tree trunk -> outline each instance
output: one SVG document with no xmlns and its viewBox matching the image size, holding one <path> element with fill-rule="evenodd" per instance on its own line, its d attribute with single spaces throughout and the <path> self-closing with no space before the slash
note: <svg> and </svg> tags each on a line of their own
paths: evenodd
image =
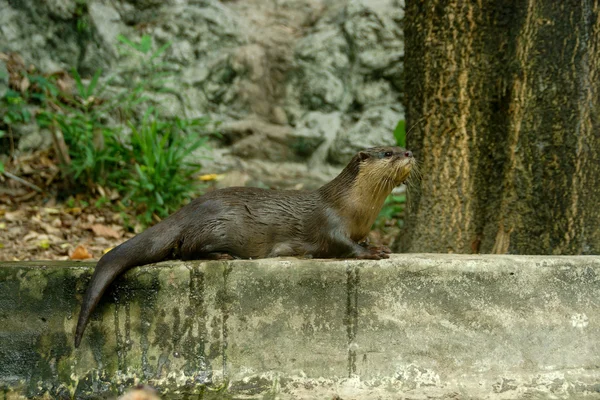
<svg viewBox="0 0 600 400">
<path fill-rule="evenodd" d="M 406 225 L 398 243 L 400 251 L 421 252 L 552 254 L 600 254 L 600 1 L 550 0 L 478 1 L 406 0 L 405 30 L 406 50 L 405 56 L 407 129 L 416 124 L 406 143 L 420 162 L 422 177 L 409 192 Z"/>
</svg>

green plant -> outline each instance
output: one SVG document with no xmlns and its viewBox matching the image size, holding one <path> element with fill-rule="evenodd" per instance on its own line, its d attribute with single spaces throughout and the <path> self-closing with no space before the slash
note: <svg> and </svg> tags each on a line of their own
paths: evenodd
<svg viewBox="0 0 600 400">
<path fill-rule="evenodd" d="M 406 135 L 405 124 L 405 120 L 400 120 L 396 126 L 393 133 L 396 140 L 397 145 L 404 148 L 406 147 Z"/>
<path fill-rule="evenodd" d="M 127 47 L 127 51 L 138 57 L 137 66 L 118 69 L 117 73 L 102 80 L 102 73 L 99 69 L 89 81 L 84 81 L 74 69 L 72 73 L 76 90 L 74 95 L 58 91 L 53 82 L 36 78 L 36 85 L 40 89 L 35 100 L 46 104 L 36 118 L 40 126 L 49 128 L 55 135 L 55 143 L 64 141 L 61 158 L 65 175 L 81 187 L 91 188 L 97 185 L 115 188 L 123 197 L 124 205 L 136 205 L 141 212 L 139 219 L 143 224 L 149 224 L 155 216 L 164 217 L 177 208 L 197 189 L 193 176 L 200 168 L 199 164 L 186 161 L 191 153 L 207 143 L 206 128 L 208 118 L 190 119 L 177 117 L 169 119 L 160 116 L 152 106 L 150 93 L 170 92 L 166 79 L 172 74 L 156 59 L 169 47 L 169 42 L 154 51 L 151 38 L 145 34 L 138 43 L 119 35 L 119 41 Z M 125 119 L 132 134 L 127 135 L 122 124 L 111 122 L 117 119 Z M 108 88 L 108 83 L 119 81 L 121 89 Z M 105 204 L 106 198 L 96 204 Z M 140 118 L 140 110 L 146 110 Z"/>
<path fill-rule="evenodd" d="M 89 33 L 89 28 L 90 26 L 87 0 L 75 0 L 75 9 L 73 15 L 75 22 L 75 27 L 77 32 L 82 33 Z"/>
<path fill-rule="evenodd" d="M 26 123 L 30 121 L 31 115 L 27 107 L 27 102 L 20 92 L 10 89 L 5 94 L 2 100 L 5 110 L 1 120 L 8 126 L 19 123 Z"/>
<path fill-rule="evenodd" d="M 98 86 L 101 70 L 96 71 L 89 83 L 85 84 L 77 72 L 73 69 L 72 74 L 75 80 L 76 95 L 48 91 L 53 107 L 48 107 L 38 114 L 36 118 L 40 126 L 51 128 L 56 136 L 58 129 L 61 134 L 58 138 L 63 138 L 69 155 L 62 154 L 65 171 L 75 182 L 79 182 L 89 186 L 95 183 L 106 184 L 104 169 L 111 164 L 115 164 L 117 160 L 109 156 L 106 143 L 114 143 L 114 138 L 119 132 L 119 127 L 108 126 L 105 122 L 108 110 L 97 105 L 95 101 L 102 91 Z"/>
<path fill-rule="evenodd" d="M 141 205 L 143 209 L 139 220 L 145 224 L 150 224 L 154 215 L 165 217 L 180 206 L 182 202 L 192 195 L 195 188 L 189 183 L 193 181 L 193 177 L 201 168 L 201 164 L 188 161 L 188 157 L 196 150 L 205 145 L 208 137 L 201 135 L 208 120 L 204 118 L 196 119 L 177 119 L 161 121 L 151 107 L 146 113 L 138 125 L 130 124 L 131 132 L 131 148 L 125 158 L 132 160 L 129 171 L 124 174 L 116 172 L 113 176 L 119 190 L 126 193 L 125 202 L 130 200 L 135 204 Z"/>
<path fill-rule="evenodd" d="M 375 224 L 374 224 L 376 228 L 381 228 L 391 221 L 393 222 L 395 221 L 398 225 L 402 225 L 402 220 L 403 212 L 405 207 L 406 199 L 406 195 L 404 194 L 397 195 L 391 194 L 385 201 L 381 211 L 376 220 Z"/>
<path fill-rule="evenodd" d="M 123 68 L 120 72 L 120 78 L 129 82 L 132 90 L 124 92 L 116 98 L 133 106 L 150 100 L 146 94 L 150 92 L 159 93 L 165 93 L 178 94 L 167 86 L 168 80 L 173 74 L 168 64 L 159 61 L 159 57 L 171 46 L 171 42 L 167 42 L 157 49 L 153 51 L 154 48 L 152 38 L 148 35 L 143 35 L 139 42 L 135 42 L 120 34 L 116 39 L 123 45 L 120 49 L 123 55 L 127 55 L 137 60 L 136 67 L 132 69 Z"/>
</svg>

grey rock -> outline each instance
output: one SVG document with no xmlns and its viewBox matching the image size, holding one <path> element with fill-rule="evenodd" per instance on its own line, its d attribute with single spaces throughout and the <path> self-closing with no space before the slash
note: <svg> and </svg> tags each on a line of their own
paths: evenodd
<svg viewBox="0 0 600 400">
<path fill-rule="evenodd" d="M 295 158 L 293 152 L 283 141 L 277 140 L 269 140 L 269 138 L 263 135 L 252 135 L 240 140 L 231 146 L 231 154 L 246 159 L 254 159 L 256 158 L 266 160 L 277 163 L 289 160 Z"/>
<path fill-rule="evenodd" d="M 404 118 L 404 113 L 400 106 L 382 106 L 370 108 L 363 113 L 358 121 L 350 125 L 345 129 L 340 131 L 331 148 L 329 154 L 331 161 L 340 164 L 345 164 L 358 151 L 365 148 L 377 146 L 394 145 L 396 144 L 393 132 L 398 122 Z"/>
<path fill-rule="evenodd" d="M 77 4 L 75 0 L 47 0 L 44 2 L 50 16 L 61 19 L 68 20 L 72 19 L 75 13 Z"/>
<path fill-rule="evenodd" d="M 354 97 L 357 103 L 364 106 L 370 106 L 382 104 L 391 104 L 399 102 L 399 94 L 388 81 L 381 79 L 379 80 L 375 80 L 358 83 L 353 87 Z"/>
<path fill-rule="evenodd" d="M 172 92 L 153 95 L 153 100 L 165 117 L 198 117 L 209 114 L 214 121 L 224 121 L 224 138 L 211 144 L 215 147 L 208 151 L 217 161 L 206 163 L 206 172 L 240 171 L 249 174 L 248 184 L 261 182 L 267 185 L 293 185 L 292 179 L 302 180 L 308 166 L 318 172 L 338 168 L 329 162 L 342 163 L 358 148 L 393 142 L 392 131 L 402 113 L 398 105 L 401 99 L 404 50 L 402 32 L 403 4 L 402 0 L 281 0 L 266 2 L 261 0 L 233 1 L 203 0 L 88 0 L 87 5 L 89 25 L 81 33 L 74 29 L 76 0 L 49 0 L 41 4 L 33 0 L 10 1 L 0 0 L 0 51 L 18 51 L 27 63 L 35 64 L 42 72 L 52 72 L 77 67 L 85 78 L 101 67 L 108 76 L 118 69 L 136 68 L 136 57 L 118 55 L 117 34 L 123 34 L 135 42 L 145 33 L 152 37 L 156 47 L 171 42 L 170 46 L 155 62 L 176 75 L 167 83 Z M 282 163 L 295 164 L 286 175 L 279 172 Z M 112 85 L 125 89 L 128 81 L 113 80 Z M 247 132 L 243 127 L 249 121 L 258 121 Z"/>
<path fill-rule="evenodd" d="M 138 9 L 158 8 L 160 6 L 165 4 L 170 5 L 171 5 L 176 2 L 169 0 L 165 1 L 163 0 L 125 0 L 124 3 L 128 3 L 132 5 L 134 7 Z"/>
<path fill-rule="evenodd" d="M 304 64 L 297 74 L 292 82 L 292 88 L 287 93 L 293 96 L 297 96 L 298 102 L 303 108 L 312 111 L 325 111 L 346 110 L 352 100 L 350 95 L 345 88 L 344 82 L 331 71 L 326 69 L 311 65 Z"/>
<path fill-rule="evenodd" d="M 8 71 L 6 67 L 6 63 L 2 60 L 0 60 L 0 98 L 3 98 L 9 88 L 8 83 L 9 85 L 9 78 Z"/>
<path fill-rule="evenodd" d="M 178 64 L 187 65 L 195 60 L 194 49 L 190 42 L 186 40 L 181 41 L 172 43 L 170 48 L 171 50 L 170 55 L 170 59 L 178 63 Z"/>
<path fill-rule="evenodd" d="M 303 141 L 311 143 L 315 147 L 311 149 L 311 159 L 310 165 L 312 166 L 320 164 L 326 161 L 328 149 L 337 136 L 341 128 L 342 122 L 342 116 L 341 112 L 324 113 L 316 111 L 314 112 L 309 112 L 300 119 L 295 130 L 295 135 L 300 138 L 307 138 Z"/>
<path fill-rule="evenodd" d="M 342 32 L 338 26 L 326 24 L 323 28 L 299 40 L 296 46 L 295 55 L 298 59 L 304 62 L 315 64 L 339 74 L 343 74 L 348 72 L 350 68 L 350 52 L 349 45 Z"/>
<path fill-rule="evenodd" d="M 18 150 L 22 152 L 31 152 L 46 149 L 52 147 L 52 140 L 51 133 L 47 130 L 40 130 L 38 126 L 34 123 L 30 124 L 18 126 L 18 130 L 20 137 L 18 144 Z"/>
<path fill-rule="evenodd" d="M 23 0 L 11 2 L 3 0 L 0 3 L 0 51 L 6 52 L 11 51 L 19 53 L 28 64 L 33 64 L 42 72 L 50 73 L 77 67 L 85 73 L 99 68 L 105 68 L 109 65 L 110 53 L 101 42 L 93 26 L 76 27 L 79 16 L 73 15 L 65 19 L 71 11 L 73 2 L 62 3 L 57 1 L 42 5 L 38 2 L 33 0 Z"/>
<path fill-rule="evenodd" d="M 394 63 L 400 62 L 404 54 L 404 48 L 402 38 L 402 32 L 399 26 L 393 18 L 393 11 L 400 7 L 393 7 L 390 1 L 387 7 L 383 6 L 384 1 L 371 2 L 364 0 L 351 0 L 346 9 L 346 20 L 343 25 L 344 31 L 350 42 L 362 71 L 377 70 L 384 69 Z"/>
<path fill-rule="evenodd" d="M 91 1 L 88 5 L 88 12 L 91 20 L 98 34 L 102 40 L 104 45 L 110 48 L 114 48 L 117 44 L 117 37 L 123 30 L 123 24 L 120 15 L 116 9 L 110 5 L 99 1 Z"/>
</svg>

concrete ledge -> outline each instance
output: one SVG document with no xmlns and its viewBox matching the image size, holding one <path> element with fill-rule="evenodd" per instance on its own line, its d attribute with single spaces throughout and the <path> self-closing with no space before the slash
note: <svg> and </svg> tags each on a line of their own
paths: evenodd
<svg viewBox="0 0 600 400">
<path fill-rule="evenodd" d="M 600 398 L 600 257 L 467 256 L 449 255 L 398 255 L 380 262 L 280 259 L 226 262 L 165 263 L 131 270 L 105 297 L 86 332 L 80 349 L 73 348 L 73 337 L 79 305 L 94 264 L 85 263 L 0 263 L 0 398 L 87 398 L 112 397 L 140 381 L 156 385 L 167 399 L 186 398 L 305 399 L 361 399 L 490 398 Z"/>
</svg>

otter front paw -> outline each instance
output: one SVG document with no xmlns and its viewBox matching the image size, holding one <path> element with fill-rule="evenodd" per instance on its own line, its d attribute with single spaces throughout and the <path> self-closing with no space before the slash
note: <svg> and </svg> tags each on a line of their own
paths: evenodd
<svg viewBox="0 0 600 400">
<path fill-rule="evenodd" d="M 387 246 L 381 245 L 377 246 L 369 246 L 368 249 L 369 251 L 374 252 L 378 252 L 387 254 L 391 254 L 392 253 L 391 249 Z"/>
<path fill-rule="evenodd" d="M 371 248 L 367 248 L 365 252 L 362 252 L 355 257 L 358 259 L 363 259 L 378 260 L 385 259 L 389 258 L 388 252 L 386 252 L 382 250 L 375 247 Z"/>
</svg>

